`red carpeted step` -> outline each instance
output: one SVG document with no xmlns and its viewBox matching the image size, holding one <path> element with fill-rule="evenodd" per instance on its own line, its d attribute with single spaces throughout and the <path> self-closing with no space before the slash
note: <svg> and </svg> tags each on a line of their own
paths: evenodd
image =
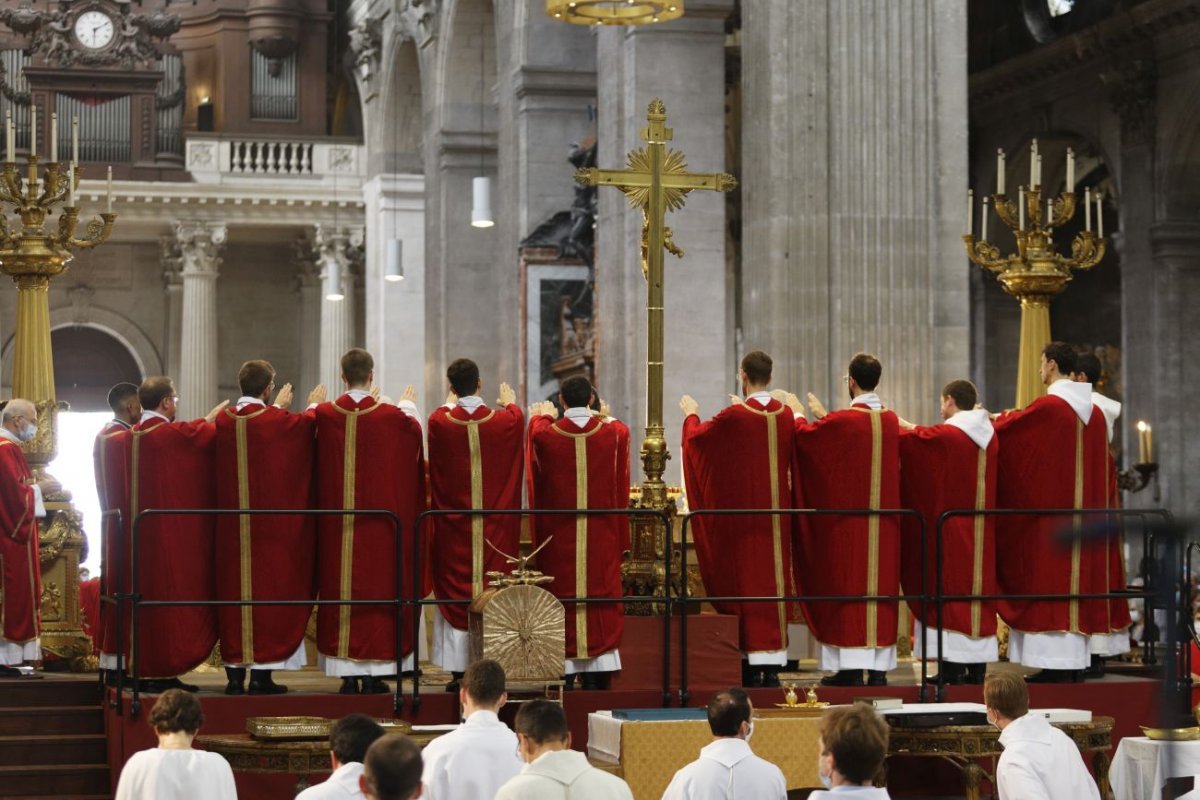
<svg viewBox="0 0 1200 800">
<path fill-rule="evenodd" d="M 103 717 L 103 709 L 98 705 L 47 707 L 18 707 L 0 708 L 0 736 L 36 736 L 41 735 L 102 734 L 104 722 Z"/>
<path fill-rule="evenodd" d="M 46 796 L 54 797 L 102 794 L 110 790 L 108 767 L 99 765 L 58 764 L 53 765 L 0 766 L 0 797 L 16 797 L 27 798 L 36 793 Z"/>
<path fill-rule="evenodd" d="M 28 679 L 0 681 L 0 708 L 11 707 L 54 706 L 69 705 L 73 706 L 94 705 L 99 706 L 103 696 L 102 688 L 94 677 L 87 679 Z"/>
<path fill-rule="evenodd" d="M 0 736 L 0 766 L 20 766 L 34 763 L 51 764 L 107 765 L 106 737 L 102 734 L 86 734 L 84 735 Z"/>
</svg>

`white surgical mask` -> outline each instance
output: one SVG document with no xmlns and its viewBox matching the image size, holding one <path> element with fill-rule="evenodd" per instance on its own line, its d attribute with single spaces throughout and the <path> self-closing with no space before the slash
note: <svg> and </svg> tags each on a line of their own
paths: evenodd
<svg viewBox="0 0 1200 800">
<path fill-rule="evenodd" d="M 745 742 L 749 743 L 753 735 L 754 731 L 754 724 L 752 718 L 748 723 L 747 731 L 744 740 Z"/>
<path fill-rule="evenodd" d="M 37 427 L 31 423 L 27 422 L 18 435 L 18 438 L 23 442 L 29 442 L 34 438 L 37 432 Z"/>
<path fill-rule="evenodd" d="M 995 728 L 999 729 L 999 725 L 990 712 L 985 712 L 987 723 Z"/>
<path fill-rule="evenodd" d="M 818 755 L 817 771 L 818 777 L 823 787 L 827 789 L 832 789 L 832 775 L 822 772 L 822 760 L 820 755 Z"/>
</svg>

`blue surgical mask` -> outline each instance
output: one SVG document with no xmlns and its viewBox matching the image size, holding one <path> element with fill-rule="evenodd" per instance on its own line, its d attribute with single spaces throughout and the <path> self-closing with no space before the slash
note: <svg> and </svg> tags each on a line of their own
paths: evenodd
<svg viewBox="0 0 1200 800">
<path fill-rule="evenodd" d="M 34 438 L 37 432 L 37 427 L 33 424 L 27 422 L 18 435 L 18 438 L 23 442 L 29 442 Z"/>
<path fill-rule="evenodd" d="M 827 789 L 831 789 L 833 785 L 832 782 L 832 775 L 822 772 L 822 765 L 821 756 L 818 754 L 818 760 L 817 771 L 818 777 L 823 787 Z"/>
<path fill-rule="evenodd" d="M 749 720 L 748 725 L 747 732 L 744 741 L 749 743 L 753 735 L 754 731 L 754 725 L 753 720 Z"/>
</svg>

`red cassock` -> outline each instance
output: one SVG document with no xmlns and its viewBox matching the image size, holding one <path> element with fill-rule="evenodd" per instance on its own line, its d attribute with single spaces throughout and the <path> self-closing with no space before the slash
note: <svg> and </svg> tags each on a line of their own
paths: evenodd
<svg viewBox="0 0 1200 800">
<path fill-rule="evenodd" d="M 1024 409 L 1000 415 L 995 424 L 1000 443 L 997 507 L 1013 509 L 1028 508 L 1065 509 L 1106 507 L 1108 454 L 1106 428 L 1101 410 L 1094 406 L 1086 426 L 1065 400 L 1049 394 L 1034 401 Z M 998 580 L 1002 594 L 1053 594 L 1105 592 L 1108 584 L 1106 565 L 1107 544 L 1102 541 L 1059 542 L 1059 533 L 1072 527 L 1073 518 L 1066 515 L 1040 518 L 1019 516 L 998 518 L 996 527 Z M 1011 627 L 1021 632 L 1045 632 L 1108 633 L 1109 604 L 1103 600 L 1026 601 L 1013 599 L 999 602 L 1000 614 Z M 1079 518 L 1078 525 L 1098 520 Z"/>
<path fill-rule="evenodd" d="M 3 638 L 12 644 L 25 644 L 40 636 L 40 619 L 41 577 L 38 553 L 38 531 L 32 475 L 21 447 L 7 438 L 0 438 L 0 544 L 0 574 L 4 580 L 0 591 L 0 616 Z"/>
<path fill-rule="evenodd" d="M 529 507 L 537 509 L 622 509 L 628 507 L 628 461 L 621 469 L 622 440 L 629 442 L 628 429 L 619 421 L 602 422 L 593 416 L 581 430 L 573 421 L 542 415 L 531 418 L 529 429 Z M 627 518 L 616 516 L 562 516 L 532 517 L 534 548 L 548 541 L 536 556 L 541 571 L 555 578 L 546 588 L 559 598 L 623 596 L 620 571 L 621 553 L 628 529 Z M 566 657 L 571 658 L 593 658 L 619 646 L 624 626 L 624 609 L 621 603 L 606 604 L 566 605 Z"/>
<path fill-rule="evenodd" d="M 936 525 L 944 511 L 970 509 L 983 510 L 995 507 L 999 444 L 995 435 L 983 449 L 965 433 L 953 425 L 942 424 L 899 432 L 901 507 L 920 511 L 926 522 L 928 535 L 926 555 L 928 590 L 932 594 L 936 587 Z M 996 594 L 994 517 L 949 517 L 942 529 L 942 590 L 944 594 Z M 943 604 L 942 621 L 944 627 L 974 639 L 996 635 L 996 605 L 994 601 L 959 602 Z M 921 562 L 922 555 L 921 526 L 907 516 L 901 520 L 902 536 L 901 559 L 904 594 L 920 594 L 922 585 Z M 927 620 L 921 602 L 909 602 L 916 619 L 931 630 L 938 622 L 931 609 Z"/>
<path fill-rule="evenodd" d="M 215 426 L 203 420 L 172 422 L 153 416 L 138 423 L 131 432 L 129 506 L 134 517 L 144 509 L 212 509 L 216 503 L 214 480 Z M 212 600 L 215 594 L 214 543 L 215 519 L 210 515 L 157 515 L 144 518 L 138 530 L 138 591 L 144 600 Z M 137 655 L 139 678 L 170 678 L 190 671 L 209 657 L 217 640 L 215 607 L 182 606 L 140 608 L 138 637 L 131 643 Z"/>
<path fill-rule="evenodd" d="M 429 420 L 430 471 L 432 504 L 435 509 L 517 509 L 521 507 L 524 419 L 520 408 L 514 404 L 500 410 L 481 406 L 469 413 L 460 406 L 436 408 Z M 509 572 L 505 559 L 485 542 L 514 557 L 518 553 L 520 528 L 519 516 L 489 517 L 480 515 L 436 517 L 430 551 L 430 561 L 434 594 L 440 599 L 472 599 L 485 590 L 487 571 Z M 441 605 L 439 609 L 451 626 L 464 631 L 467 627 L 467 606 Z"/>
<path fill-rule="evenodd" d="M 110 420 L 95 438 L 93 454 L 98 497 L 102 513 L 101 535 L 100 594 L 111 598 L 116 592 L 127 592 L 129 585 L 129 466 L 131 439 L 129 428 Z M 99 652 L 115 656 L 118 651 L 126 652 L 128 647 L 129 617 L 127 613 L 123 625 L 121 646 L 116 643 L 116 605 L 101 601 L 99 611 L 100 625 L 96 641 Z"/>
<path fill-rule="evenodd" d="M 317 437 L 317 492 L 320 509 L 383 509 L 398 515 L 401 526 L 402 589 L 404 598 L 416 598 L 411 569 L 417 517 L 425 508 L 425 479 L 421 424 L 393 405 L 379 403 L 369 396 L 357 402 L 347 393 L 332 402 L 322 403 L 315 410 Z M 317 575 L 319 594 L 324 599 L 394 599 L 397 591 L 397 544 L 393 522 L 384 516 L 323 516 L 318 524 Z M 396 615 L 394 607 L 384 605 L 322 606 L 317 613 L 317 647 L 324 656 L 359 661 L 393 661 L 396 657 Z M 415 636 L 410 613 L 401 614 L 402 657 L 412 652 Z"/>
<path fill-rule="evenodd" d="M 892 411 L 856 406 L 833 412 L 812 424 L 801 418 L 796 420 L 797 475 L 805 503 L 816 509 L 894 509 L 899 507 L 898 419 Z M 892 595 L 899 594 L 899 519 L 895 516 L 813 516 L 802 525 L 795 550 L 797 580 L 802 594 L 831 596 Z M 822 644 L 850 648 L 894 646 L 897 637 L 898 603 L 885 601 L 857 602 L 837 601 L 805 603 L 805 613 L 815 636 Z"/>
<path fill-rule="evenodd" d="M 312 481 L 315 444 L 315 416 L 290 413 L 274 406 L 248 404 L 239 409 L 226 408 L 216 420 L 217 507 L 224 509 L 307 509 L 314 506 Z M 315 524 L 312 516 L 219 516 L 216 533 L 216 593 L 219 600 L 298 600 L 315 598 Z M 223 662 L 231 664 L 262 664 L 287 660 L 303 641 L 311 607 L 297 606 L 220 607 L 218 624 Z"/>
<path fill-rule="evenodd" d="M 794 423 L 792 411 L 772 398 L 765 406 L 753 398 L 725 409 L 704 423 L 694 413 L 683 420 L 683 471 L 690 509 L 785 509 L 791 507 L 793 496 Z M 786 596 L 796 594 L 793 561 L 794 516 L 706 516 L 694 517 L 692 531 L 704 586 L 709 596 Z M 790 616 L 786 603 L 713 603 L 720 613 L 735 614 L 739 620 L 741 650 L 747 653 L 777 651 L 787 648 L 787 626 Z"/>
</svg>

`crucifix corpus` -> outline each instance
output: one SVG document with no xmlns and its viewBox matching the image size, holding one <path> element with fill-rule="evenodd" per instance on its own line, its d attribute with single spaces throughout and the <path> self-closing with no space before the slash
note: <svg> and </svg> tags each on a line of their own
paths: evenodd
<svg viewBox="0 0 1200 800">
<path fill-rule="evenodd" d="M 643 212 L 641 243 L 642 268 L 647 281 L 647 423 L 640 453 L 645 477 L 636 508 L 675 513 L 674 499 L 668 498 L 663 476 L 669 455 L 664 435 L 663 414 L 664 302 L 663 273 L 664 249 L 681 258 L 684 252 L 675 245 L 669 228 L 664 225 L 664 213 L 682 208 L 687 194 L 696 189 L 726 192 L 736 187 L 736 180 L 726 173 L 689 173 L 684 155 L 665 146 L 672 138 L 672 129 L 666 126 L 666 108 L 661 99 L 655 99 L 648 105 L 648 125 L 640 133 L 647 146 L 628 152 L 626 169 L 577 169 L 575 180 L 585 185 L 616 186 L 626 195 L 630 206 Z M 626 589 L 635 594 L 665 595 L 661 563 L 668 541 L 655 520 L 634 520 L 631 557 L 624 567 Z"/>
</svg>

